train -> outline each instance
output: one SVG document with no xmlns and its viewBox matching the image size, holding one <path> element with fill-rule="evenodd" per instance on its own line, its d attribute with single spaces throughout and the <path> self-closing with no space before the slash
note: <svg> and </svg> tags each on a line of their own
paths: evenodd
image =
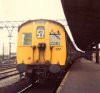
<svg viewBox="0 0 100 93">
<path fill-rule="evenodd" d="M 17 52 L 17 68 L 20 73 L 25 73 L 25 76 L 29 78 L 34 82 L 37 80 L 40 81 L 42 81 L 53 75 L 56 77 L 60 77 L 58 75 L 62 76 L 61 75 L 63 72 L 64 74 L 65 69 L 68 65 L 72 63 L 72 61 L 80 56 L 80 52 L 76 50 L 71 41 L 66 31 L 64 26 L 58 22 L 51 20 L 42 19 L 38 19 L 36 20 L 30 20 L 26 22 L 19 26 L 18 31 L 18 35 Z"/>
</svg>

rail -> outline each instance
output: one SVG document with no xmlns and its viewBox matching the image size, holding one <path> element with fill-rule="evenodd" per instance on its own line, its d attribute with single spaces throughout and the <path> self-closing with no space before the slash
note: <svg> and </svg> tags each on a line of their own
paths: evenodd
<svg viewBox="0 0 100 93">
<path fill-rule="evenodd" d="M 13 76 L 19 74 L 19 72 L 15 69 L 10 69 L 0 72 L 0 80 L 3 79 Z"/>
</svg>

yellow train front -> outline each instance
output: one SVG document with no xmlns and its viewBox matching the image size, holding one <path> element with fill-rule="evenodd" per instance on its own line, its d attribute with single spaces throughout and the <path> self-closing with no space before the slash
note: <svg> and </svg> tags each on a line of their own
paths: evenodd
<svg viewBox="0 0 100 93">
<path fill-rule="evenodd" d="M 46 78 L 51 74 L 56 74 L 62 72 L 65 66 L 67 57 L 67 47 L 66 42 L 67 38 L 65 30 L 63 26 L 59 23 L 54 21 L 49 20 L 45 20 L 42 19 L 38 20 L 31 20 L 21 25 L 18 30 L 18 38 L 17 55 L 17 62 L 18 66 L 17 67 L 20 73 L 21 73 L 25 72 L 27 76 L 31 77 L 32 78 Z"/>
</svg>

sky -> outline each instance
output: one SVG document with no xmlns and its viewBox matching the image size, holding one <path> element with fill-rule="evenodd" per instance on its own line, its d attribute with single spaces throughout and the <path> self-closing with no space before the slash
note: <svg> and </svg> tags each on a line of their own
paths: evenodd
<svg viewBox="0 0 100 93">
<path fill-rule="evenodd" d="M 57 20 L 61 20 L 59 21 L 59 22 L 65 25 L 67 25 L 67 21 L 65 20 L 66 21 L 61 21 L 63 19 L 65 19 L 64 13 L 62 8 L 61 1 L 59 0 L 0 0 L 0 21 L 23 21 L 22 20 L 26 21 L 32 19 L 30 20 L 39 19 L 46 19 Z M 0 30 L 0 50 L 1 50 L 3 49 L 2 48 L 4 44 L 5 53 L 8 53 L 9 51 L 9 42 L 12 42 L 12 52 L 16 52 L 17 36 L 18 32 L 17 34 L 17 29 L 13 29 L 13 33 L 12 34 L 13 36 L 11 40 L 9 40 L 8 35 L 8 29 L 7 28 L 1 29 Z M 74 41 L 71 35 L 70 30 L 68 26 L 66 26 L 66 29 L 72 40 L 74 43 Z M 13 24 L 8 24 L 5 22 L 3 25 L 3 26 L 7 25 L 11 25 L 10 26 Z M 1 51 L 0 52 L 1 55 L 2 53 L 2 51 Z M 1 23 L 0 25 L 2 25 Z"/>
<path fill-rule="evenodd" d="M 36 19 L 40 18 L 41 20 L 41 18 L 54 19 L 58 19 L 63 18 L 64 14 L 63 15 L 62 7 L 60 1 L 61 0 L 0 0 L 0 14 L 1 12 L 0 16 L 3 16 L 1 17 L 0 18 L 0 19 L 5 20 L 21 20 L 32 19 Z"/>
</svg>

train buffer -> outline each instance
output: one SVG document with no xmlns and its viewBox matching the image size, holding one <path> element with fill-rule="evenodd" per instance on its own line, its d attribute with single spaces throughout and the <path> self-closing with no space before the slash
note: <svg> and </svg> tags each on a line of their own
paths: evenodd
<svg viewBox="0 0 100 93">
<path fill-rule="evenodd" d="M 72 66 L 65 76 L 57 90 L 56 93 L 100 93 L 100 64 L 96 64 L 95 62 L 87 60 L 83 58 L 79 59 L 72 65 Z"/>
</svg>

